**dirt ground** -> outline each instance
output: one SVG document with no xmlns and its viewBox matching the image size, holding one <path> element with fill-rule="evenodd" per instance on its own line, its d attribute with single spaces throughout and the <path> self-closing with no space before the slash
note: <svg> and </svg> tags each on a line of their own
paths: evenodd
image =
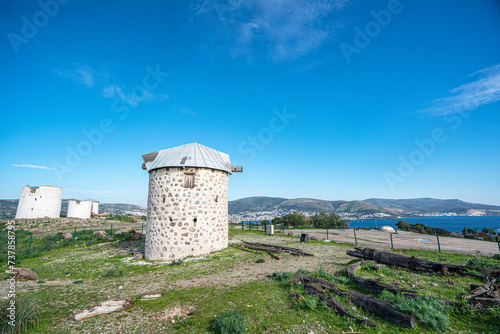
<svg viewBox="0 0 500 334">
<path fill-rule="evenodd" d="M 391 249 L 391 233 L 374 230 L 370 231 L 366 230 L 359 230 L 347 229 L 345 230 L 328 230 L 328 239 L 336 242 L 343 243 L 356 244 L 356 238 L 358 247 L 369 247 Z M 499 245 L 495 242 L 471 239 L 448 237 L 439 237 L 439 241 L 441 250 L 454 252 L 477 253 L 479 252 L 484 255 L 491 255 L 500 253 Z M 398 231 L 398 233 L 392 235 L 392 240 L 394 248 L 401 249 L 411 249 L 438 250 L 438 244 L 436 236 L 403 231 Z M 293 234 L 307 233 L 320 239 L 327 239 L 326 230 L 294 230 Z M 357 234 L 355 239 L 354 232 Z"/>
</svg>

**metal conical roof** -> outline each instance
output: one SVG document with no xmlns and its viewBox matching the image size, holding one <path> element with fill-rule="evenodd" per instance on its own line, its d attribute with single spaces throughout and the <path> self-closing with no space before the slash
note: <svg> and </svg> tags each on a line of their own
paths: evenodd
<svg viewBox="0 0 500 334">
<path fill-rule="evenodd" d="M 149 171 L 155 169 L 166 167 L 198 167 L 215 169 L 225 171 L 231 174 L 231 167 L 229 155 L 198 143 L 191 143 L 175 147 L 146 154 L 142 156 L 144 161 L 145 168 Z"/>
</svg>

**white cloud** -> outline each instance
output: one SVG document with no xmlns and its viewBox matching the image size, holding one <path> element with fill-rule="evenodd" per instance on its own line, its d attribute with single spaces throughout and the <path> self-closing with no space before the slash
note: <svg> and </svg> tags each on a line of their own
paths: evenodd
<svg viewBox="0 0 500 334">
<path fill-rule="evenodd" d="M 346 4 L 349 0 L 311 0 L 255 0 L 241 1 L 231 0 L 227 2 L 212 0 L 208 0 L 192 6 L 193 18 L 201 22 L 210 32 L 210 36 L 217 35 L 219 39 L 228 40 L 230 53 L 233 57 L 242 56 L 252 57 L 253 52 L 263 49 L 276 62 L 284 60 L 298 58 L 311 52 L 332 37 L 334 31 L 338 26 L 338 20 L 326 20 L 330 15 L 334 14 Z"/>
<path fill-rule="evenodd" d="M 88 65 L 80 63 L 74 63 L 76 64 L 71 64 L 62 69 L 58 69 L 54 70 L 55 73 L 62 77 L 68 78 L 78 83 L 86 86 L 91 88 L 99 82 L 108 77 L 107 72 L 100 70 L 100 71 L 93 68 Z"/>
<path fill-rule="evenodd" d="M 111 85 L 103 88 L 103 96 L 107 98 L 117 98 L 133 106 L 138 106 L 139 102 L 152 100 L 156 98 L 154 94 L 149 91 L 142 89 L 138 90 L 136 94 L 129 93 L 125 93 L 123 88 L 119 85 Z M 158 97 L 162 102 L 164 99 L 164 95 Z"/>
<path fill-rule="evenodd" d="M 19 167 L 29 168 L 36 169 L 42 169 L 51 170 L 55 170 L 54 168 L 43 166 L 27 164 L 11 164 L 12 166 Z"/>
<path fill-rule="evenodd" d="M 477 78 L 476 80 L 462 85 L 449 91 L 450 96 L 438 99 L 433 101 L 431 106 L 420 111 L 422 113 L 432 116 L 440 116 L 473 110 L 481 106 L 499 101 L 500 99 L 500 64 L 478 71 L 468 76 Z"/>
</svg>

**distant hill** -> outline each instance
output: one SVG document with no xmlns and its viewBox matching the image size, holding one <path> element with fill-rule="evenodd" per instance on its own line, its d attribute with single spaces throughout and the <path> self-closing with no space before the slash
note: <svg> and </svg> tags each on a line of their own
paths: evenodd
<svg viewBox="0 0 500 334">
<path fill-rule="evenodd" d="M 140 206 L 131 204 L 111 203 L 99 203 L 99 212 L 105 212 L 115 214 L 126 214 L 132 212 L 139 212 L 146 215 L 147 211 L 146 209 Z M 18 200 L 0 200 L 0 220 L 9 219 L 13 219 L 15 216 L 18 204 Z M 61 214 L 67 215 L 68 199 L 63 199 L 61 209 Z"/>
<path fill-rule="evenodd" d="M 290 199 L 269 197 L 250 197 L 229 202 L 229 214 L 236 214 L 246 212 L 256 212 L 282 210 L 289 210 L 313 212 L 358 213 L 365 214 L 384 213 L 391 215 L 398 215 L 395 211 L 377 206 L 372 204 L 361 201 L 331 201 L 315 199 L 305 198 Z"/>
<path fill-rule="evenodd" d="M 326 212 L 347 213 L 368 214 L 381 213 L 388 214 L 392 216 L 415 215 L 419 215 L 433 213 L 449 213 L 464 214 L 468 209 L 485 210 L 497 210 L 500 214 L 500 206 L 488 205 L 464 202 L 457 199 L 449 199 L 445 200 L 429 198 L 403 199 L 385 199 L 373 198 L 362 201 L 333 201 L 305 198 L 290 199 L 269 197 L 249 197 L 229 202 L 229 214 L 236 214 L 246 212 L 255 212 L 281 210 L 289 210 L 315 212 Z"/>
<path fill-rule="evenodd" d="M 483 210 L 500 210 L 500 206 L 489 205 L 465 202 L 457 199 L 442 199 L 426 198 L 404 199 L 388 199 L 372 198 L 363 201 L 372 204 L 399 212 L 418 213 L 423 214 L 436 212 L 437 213 L 442 213 L 453 212 L 458 214 L 463 213 L 470 209 Z"/>
</svg>

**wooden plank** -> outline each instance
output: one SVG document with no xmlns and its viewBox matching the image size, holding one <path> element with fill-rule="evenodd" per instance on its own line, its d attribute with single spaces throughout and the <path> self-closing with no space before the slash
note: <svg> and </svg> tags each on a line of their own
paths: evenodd
<svg viewBox="0 0 500 334">
<path fill-rule="evenodd" d="M 114 299 L 99 303 L 83 311 L 72 316 L 74 320 L 79 321 L 95 316 L 119 311 L 127 309 L 134 305 L 134 298 L 126 298 L 122 299 Z"/>
</svg>

